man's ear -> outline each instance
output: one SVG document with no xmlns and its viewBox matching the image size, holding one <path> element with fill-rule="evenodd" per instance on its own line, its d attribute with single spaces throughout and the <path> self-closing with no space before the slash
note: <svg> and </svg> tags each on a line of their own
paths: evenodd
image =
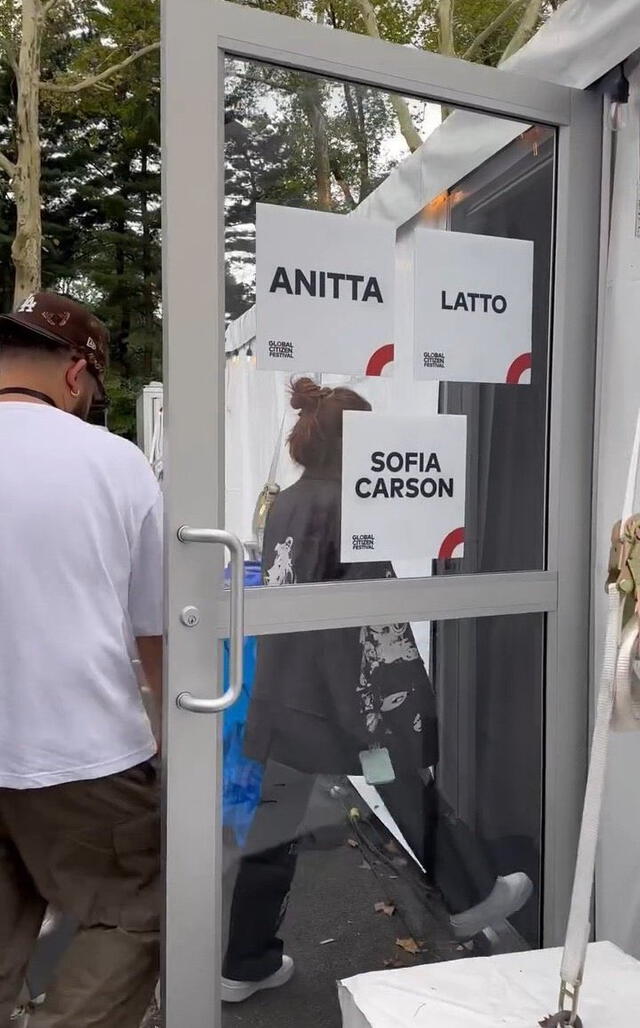
<svg viewBox="0 0 640 1028">
<path fill-rule="evenodd" d="M 75 360 L 69 367 L 66 374 L 66 382 L 69 389 L 74 395 L 79 393 L 79 381 L 80 377 L 87 366 L 87 362 L 84 358 Z"/>
</svg>

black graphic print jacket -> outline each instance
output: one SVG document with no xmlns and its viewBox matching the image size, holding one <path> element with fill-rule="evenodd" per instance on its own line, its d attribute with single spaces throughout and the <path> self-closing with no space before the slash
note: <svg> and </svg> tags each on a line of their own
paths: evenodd
<svg viewBox="0 0 640 1028">
<path fill-rule="evenodd" d="M 361 774 L 359 752 L 375 746 L 387 747 L 396 775 L 437 764 L 437 729 L 435 696 L 409 624 L 292 633 L 261 637 L 245 742 L 247 755 L 264 763 L 269 758 L 308 773 Z M 287 584 L 371 580 L 394 576 L 390 565 L 381 563 L 345 564 L 340 563 L 340 480 L 336 477 L 305 473 L 292 487 L 282 492 L 274 503 L 266 525 L 263 552 L 263 572 L 265 584 L 273 587 Z"/>
</svg>

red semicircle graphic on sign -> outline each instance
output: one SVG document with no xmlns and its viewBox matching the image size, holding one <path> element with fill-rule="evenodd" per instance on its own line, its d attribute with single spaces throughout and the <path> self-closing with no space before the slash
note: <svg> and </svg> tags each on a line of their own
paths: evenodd
<svg viewBox="0 0 640 1028">
<path fill-rule="evenodd" d="M 394 361 L 395 353 L 394 344 L 385 344 L 372 354 L 367 365 L 365 375 L 372 377 L 377 377 L 381 375 L 385 367 Z"/>
<path fill-rule="evenodd" d="M 526 371 L 530 371 L 532 367 L 532 353 L 530 352 L 521 355 L 514 360 L 507 373 L 506 384 L 519 384 L 522 377 Z"/>
<path fill-rule="evenodd" d="M 438 560 L 445 560 L 453 558 L 454 553 L 457 548 L 464 543 L 464 528 L 461 527 L 454 530 L 447 535 L 443 541 L 438 556 Z"/>
</svg>

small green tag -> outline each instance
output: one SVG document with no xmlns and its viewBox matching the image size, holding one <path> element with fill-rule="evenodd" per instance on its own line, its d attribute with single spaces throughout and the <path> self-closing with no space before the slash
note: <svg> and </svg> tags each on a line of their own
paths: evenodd
<svg viewBox="0 0 640 1028">
<path fill-rule="evenodd" d="M 359 756 L 363 774 L 367 783 L 374 786 L 376 785 L 389 784 L 395 780 L 395 774 L 388 750 L 385 748 L 379 747 L 360 752 Z"/>
</svg>

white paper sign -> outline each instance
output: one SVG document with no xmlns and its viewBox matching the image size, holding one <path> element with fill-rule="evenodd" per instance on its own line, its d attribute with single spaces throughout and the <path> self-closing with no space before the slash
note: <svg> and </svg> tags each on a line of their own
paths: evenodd
<svg viewBox="0 0 640 1028">
<path fill-rule="evenodd" d="M 415 375 L 416 379 L 435 379 L 449 381 L 526 384 L 530 381 L 532 332 L 533 242 L 529 241 L 423 229 L 415 233 Z"/>
<path fill-rule="evenodd" d="M 445 558 L 461 556 L 464 536 L 466 466 L 466 417 L 453 415 L 407 416 L 348 411 L 344 413 L 341 536 L 341 558 L 344 563 L 417 558 Z"/>
<path fill-rule="evenodd" d="M 258 204 L 256 223 L 256 300 L 257 316 L 256 359 L 258 368 L 297 372 L 355 375 L 380 375 L 393 360 L 393 307 L 395 230 L 386 224 L 334 214 Z"/>
</svg>

